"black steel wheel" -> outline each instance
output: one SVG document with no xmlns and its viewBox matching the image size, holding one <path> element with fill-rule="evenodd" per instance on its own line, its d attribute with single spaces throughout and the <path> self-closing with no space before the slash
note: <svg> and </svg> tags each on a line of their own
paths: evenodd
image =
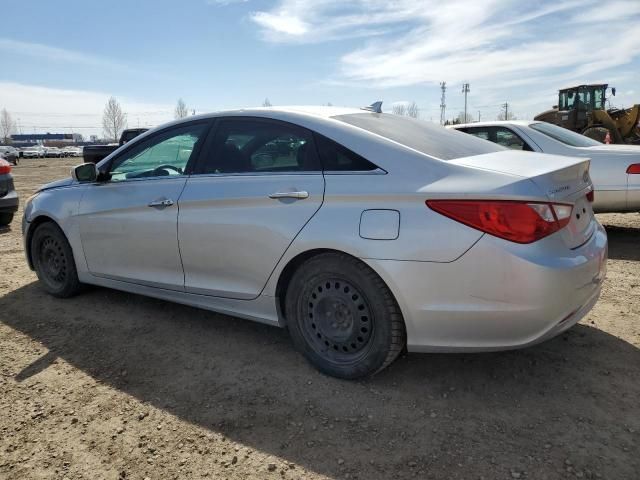
<svg viewBox="0 0 640 480">
<path fill-rule="evenodd" d="M 312 258 L 303 264 L 293 275 L 286 294 L 286 319 L 295 345 L 320 371 L 341 378 L 356 378 L 373 374 L 384 368 L 396 358 L 405 345 L 405 333 L 403 320 L 396 302 L 388 288 L 376 273 L 357 259 L 338 253 L 326 253 Z"/>
<path fill-rule="evenodd" d="M 55 296 L 62 297 L 69 297 L 74 295 L 82 288 L 78 279 L 72 250 L 64 234 L 59 227 L 51 222 L 46 222 L 36 227 L 31 240 L 31 256 L 36 273 L 46 291 Z"/>
</svg>

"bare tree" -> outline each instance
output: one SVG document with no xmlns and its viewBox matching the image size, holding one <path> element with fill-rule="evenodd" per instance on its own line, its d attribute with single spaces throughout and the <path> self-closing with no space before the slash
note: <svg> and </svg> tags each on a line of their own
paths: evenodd
<svg viewBox="0 0 640 480">
<path fill-rule="evenodd" d="M 407 107 L 407 116 L 411 117 L 412 118 L 418 118 L 419 110 L 418 106 L 415 101 L 412 101 Z"/>
<path fill-rule="evenodd" d="M 111 97 L 106 104 L 102 120 L 104 132 L 106 137 L 115 141 L 118 141 L 122 132 L 126 126 L 126 115 L 124 114 L 120 105 L 116 98 Z"/>
<path fill-rule="evenodd" d="M 465 118 L 465 114 L 462 110 L 458 115 L 456 120 L 458 124 L 467 123 L 471 123 L 475 120 L 474 119 L 473 115 L 467 113 Z"/>
<path fill-rule="evenodd" d="M 177 119 L 181 119 L 186 117 L 189 113 L 189 111 L 186 104 L 185 103 L 182 98 L 179 98 L 176 105 L 174 113 L 174 118 Z"/>
<path fill-rule="evenodd" d="M 0 138 L 4 143 L 8 143 L 10 139 L 11 134 L 15 131 L 16 125 L 12 118 L 10 113 L 4 107 L 0 113 Z"/>
<path fill-rule="evenodd" d="M 394 104 L 392 108 L 392 113 L 395 115 L 406 116 L 407 114 L 407 108 L 406 104 L 402 103 L 397 103 L 399 104 Z"/>
<path fill-rule="evenodd" d="M 393 114 L 403 116 L 408 116 L 412 118 L 417 118 L 419 113 L 419 109 L 417 103 L 413 101 L 409 103 L 398 103 L 393 105 L 392 112 Z"/>
<path fill-rule="evenodd" d="M 506 116 L 504 111 L 502 111 L 498 114 L 497 119 L 498 120 L 516 120 L 517 118 L 513 112 L 509 110 Z"/>
<path fill-rule="evenodd" d="M 272 105 L 268 98 L 265 98 L 265 99 L 262 105 L 264 107 L 271 107 Z"/>
</svg>

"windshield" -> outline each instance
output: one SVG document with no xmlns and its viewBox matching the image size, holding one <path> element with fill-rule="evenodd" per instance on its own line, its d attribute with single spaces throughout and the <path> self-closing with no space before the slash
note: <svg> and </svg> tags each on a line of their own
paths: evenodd
<svg viewBox="0 0 640 480">
<path fill-rule="evenodd" d="M 602 145 L 601 143 L 597 141 L 585 136 L 555 125 L 543 122 L 536 123 L 529 124 L 531 128 L 547 136 L 567 145 L 578 147 L 588 147 Z"/>
<path fill-rule="evenodd" d="M 464 133 L 448 129 L 432 123 L 398 115 L 388 114 L 359 113 L 335 116 L 334 119 L 353 125 L 401 144 L 433 157 L 444 160 L 451 160 L 459 158 L 501 151 L 506 149 L 495 144 Z"/>
</svg>

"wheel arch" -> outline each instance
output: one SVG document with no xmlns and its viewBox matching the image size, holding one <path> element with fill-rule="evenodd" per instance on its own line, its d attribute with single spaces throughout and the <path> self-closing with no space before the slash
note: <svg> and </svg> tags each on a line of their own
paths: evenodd
<svg viewBox="0 0 640 480">
<path fill-rule="evenodd" d="M 278 315 L 282 325 L 286 327 L 287 321 L 285 314 L 285 304 L 286 294 L 290 284 L 291 279 L 298 268 L 308 260 L 318 255 L 329 253 L 333 253 L 347 256 L 352 258 L 361 263 L 373 271 L 388 288 L 396 304 L 402 313 L 402 306 L 398 300 L 391 286 L 385 281 L 383 276 L 370 265 L 359 258 L 351 254 L 341 250 L 326 248 L 316 248 L 301 252 L 290 259 L 280 273 L 278 279 L 275 292 Z"/>
<path fill-rule="evenodd" d="M 51 217 L 43 214 L 39 215 L 30 221 L 28 229 L 26 231 L 25 243 L 24 245 L 29 268 L 32 270 L 34 270 L 31 248 L 31 241 L 34 233 L 39 226 L 45 223 L 52 223 L 60 228 L 60 225 Z"/>
</svg>

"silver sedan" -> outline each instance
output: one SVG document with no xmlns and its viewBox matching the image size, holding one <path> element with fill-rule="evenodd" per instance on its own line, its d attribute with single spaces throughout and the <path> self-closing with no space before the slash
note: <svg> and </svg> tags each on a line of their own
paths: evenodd
<svg viewBox="0 0 640 480">
<path fill-rule="evenodd" d="M 495 121 L 458 125 L 451 127 L 512 149 L 588 158 L 591 160 L 590 173 L 595 187 L 595 198 L 593 206 L 596 213 L 640 211 L 640 145 L 606 145 L 572 131 L 545 122 L 531 121 Z"/>
<path fill-rule="evenodd" d="M 511 151 L 477 138 L 413 119 L 366 110 L 325 108 L 271 108 L 224 112 L 185 119 L 156 128 L 127 143 L 97 165 L 85 164 L 72 169 L 72 177 L 45 186 L 28 200 L 22 222 L 27 258 L 45 290 L 58 297 L 71 297 L 87 283 L 142 294 L 288 328 L 295 346 L 321 371 L 344 379 L 374 374 L 391 363 L 405 347 L 411 352 L 446 351 L 486 351 L 525 347 L 553 337 L 578 322 L 597 302 L 605 272 L 607 236 L 593 215 L 588 160 Z"/>
</svg>

